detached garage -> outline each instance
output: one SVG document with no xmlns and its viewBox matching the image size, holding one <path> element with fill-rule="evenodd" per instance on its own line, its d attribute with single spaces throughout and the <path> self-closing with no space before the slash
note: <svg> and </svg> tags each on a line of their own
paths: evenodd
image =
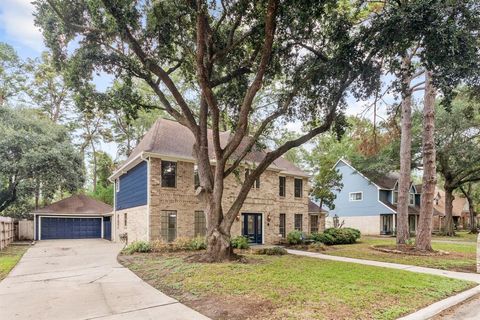
<svg viewBox="0 0 480 320">
<path fill-rule="evenodd" d="M 33 212 L 35 229 L 35 240 L 70 239 L 77 239 L 100 238 L 111 240 L 112 207 L 100 201 L 84 195 L 75 195 L 44 207 Z"/>
</svg>

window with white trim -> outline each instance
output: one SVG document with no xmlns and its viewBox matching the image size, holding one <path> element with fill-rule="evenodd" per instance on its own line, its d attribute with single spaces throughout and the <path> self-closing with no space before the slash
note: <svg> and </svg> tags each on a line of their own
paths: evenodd
<svg viewBox="0 0 480 320">
<path fill-rule="evenodd" d="M 363 192 L 353 192 L 349 193 L 349 201 L 362 201 L 363 199 Z"/>
<path fill-rule="evenodd" d="M 116 192 L 119 192 L 120 190 L 120 178 L 117 178 L 115 184 L 116 188 Z"/>
<path fill-rule="evenodd" d="M 412 206 L 416 205 L 415 204 L 415 195 L 414 193 L 410 193 L 409 196 L 409 204 Z"/>
<path fill-rule="evenodd" d="M 392 204 L 397 204 L 398 202 L 398 191 L 393 191 L 392 196 Z"/>
</svg>

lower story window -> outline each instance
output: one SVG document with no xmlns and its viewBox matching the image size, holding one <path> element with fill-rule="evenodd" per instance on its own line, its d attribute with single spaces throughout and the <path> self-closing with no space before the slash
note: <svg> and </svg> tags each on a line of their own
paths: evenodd
<svg viewBox="0 0 480 320">
<path fill-rule="evenodd" d="M 206 220 L 205 213 L 202 211 L 195 211 L 194 216 L 194 236 L 197 237 L 197 236 L 204 237 L 206 236 Z"/>
<path fill-rule="evenodd" d="M 382 215 L 380 216 L 381 222 L 380 221 L 381 226 L 381 234 L 392 234 L 393 232 L 393 215 Z"/>
<path fill-rule="evenodd" d="M 302 231 L 303 231 L 303 215 L 301 214 L 295 214 L 294 219 L 294 226 L 295 230 Z"/>
<path fill-rule="evenodd" d="M 177 227 L 177 212 L 175 211 L 165 210 L 161 212 L 161 235 L 163 240 L 167 242 L 171 242 L 175 240 L 176 239 Z"/>
<path fill-rule="evenodd" d="M 286 214 L 282 213 L 280 213 L 279 218 L 279 233 L 283 239 L 284 238 L 286 237 Z"/>
<path fill-rule="evenodd" d="M 319 219 L 318 215 L 311 215 L 310 218 L 310 233 L 318 233 L 319 229 L 318 223 L 319 225 Z"/>
</svg>

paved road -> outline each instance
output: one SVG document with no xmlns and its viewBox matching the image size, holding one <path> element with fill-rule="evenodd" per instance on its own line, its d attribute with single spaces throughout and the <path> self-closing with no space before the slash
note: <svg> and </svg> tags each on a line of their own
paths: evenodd
<svg viewBox="0 0 480 320">
<path fill-rule="evenodd" d="M 480 295 L 477 295 L 460 304 L 444 311 L 437 316 L 431 319 L 433 320 L 478 320 L 480 317 Z"/>
<path fill-rule="evenodd" d="M 59 319 L 63 320 L 78 319 L 159 319 L 165 320 L 176 319 L 209 319 L 160 292 L 144 282 L 129 270 L 118 263 L 116 257 L 121 247 L 117 244 L 105 240 L 93 239 L 91 240 L 59 240 L 41 241 L 29 249 L 15 268 L 0 284 L 0 319 L 27 319 L 44 320 Z"/>
</svg>

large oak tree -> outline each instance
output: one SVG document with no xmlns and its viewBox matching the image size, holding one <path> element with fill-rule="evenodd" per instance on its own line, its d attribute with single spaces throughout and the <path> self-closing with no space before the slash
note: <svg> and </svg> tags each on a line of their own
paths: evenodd
<svg viewBox="0 0 480 320">
<path fill-rule="evenodd" d="M 47 45 L 53 52 L 61 69 L 68 75 L 69 83 L 86 99 L 93 94 L 90 83 L 93 74 L 102 71 L 113 75 L 121 82 L 127 84 L 139 78 L 151 87 L 160 102 L 158 106 L 191 131 L 195 138 L 194 152 L 198 165 L 200 184 L 197 194 L 204 201 L 208 227 L 206 261 L 219 261 L 231 258 L 230 229 L 253 183 L 275 160 L 289 150 L 330 129 L 332 125 L 340 125 L 348 93 L 357 98 L 366 98 L 379 86 L 380 62 L 384 56 L 404 51 L 417 41 L 428 24 L 430 2 L 438 5 L 438 1 L 392 1 L 379 6 L 361 1 L 310 1 L 306 0 L 230 1 L 161 1 L 93 0 L 74 1 L 60 0 L 37 0 L 36 23 L 42 28 Z M 307 129 L 305 133 L 268 152 L 246 179 L 231 206 L 222 207 L 224 179 L 236 171 L 256 142 L 274 127 L 293 120 L 301 120 Z M 225 146 L 220 143 L 220 130 L 226 127 L 232 132 Z M 128 111 L 134 112 L 144 104 L 132 99 Z M 208 149 L 213 150 L 215 162 L 211 162 Z M 210 127 L 213 134 L 209 142 L 207 131 Z M 106 99 L 101 93 L 95 93 L 95 97 Z M 139 97 L 133 93 L 125 97 Z"/>
</svg>

